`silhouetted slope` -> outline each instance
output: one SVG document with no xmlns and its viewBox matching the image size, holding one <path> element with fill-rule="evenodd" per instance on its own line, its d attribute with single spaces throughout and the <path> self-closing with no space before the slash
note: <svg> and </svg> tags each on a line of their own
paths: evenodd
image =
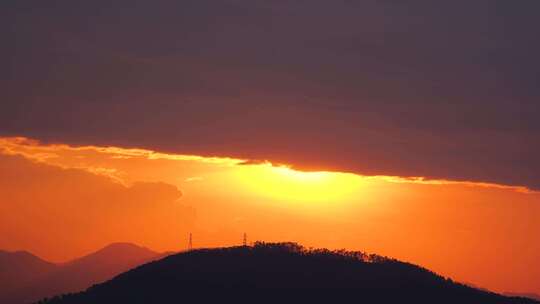
<svg viewBox="0 0 540 304">
<path fill-rule="evenodd" d="M 45 302 L 49 304 L 111 303 L 179 303 L 190 301 L 197 303 L 213 301 L 220 301 L 224 303 L 273 301 L 282 302 L 316 302 L 326 298 L 331 303 L 351 302 L 372 303 L 538 303 L 528 299 L 507 297 L 475 289 L 453 282 L 417 266 L 376 256 L 341 251 L 336 253 L 325 250 L 306 250 L 296 244 L 284 243 L 280 244 L 257 244 L 253 247 L 238 247 L 215 249 L 201 249 L 174 255 L 139 267 L 120 275 L 108 282 L 93 287 L 82 293 L 55 298 Z"/>
<path fill-rule="evenodd" d="M 10 252 L 4 251 L 0 251 L 0 300 L 2 299 L 2 295 L 12 290 L 20 288 L 30 282 L 42 277 L 51 272 L 57 269 L 56 265 L 43 260 L 36 256 L 24 251 Z"/>
<path fill-rule="evenodd" d="M 164 256 L 146 248 L 127 243 L 116 243 L 107 246 L 98 251 L 67 263 L 58 265 L 51 271 L 37 278 L 30 280 L 6 293 L 0 299 L 0 303 L 12 303 L 14 304 L 34 302 L 45 297 L 49 297 L 58 294 L 72 292 L 77 292 L 86 289 L 94 284 L 106 281 L 123 272 L 154 259 L 162 258 Z M 22 275 L 24 270 L 20 272 L 15 272 L 14 275 Z"/>
<path fill-rule="evenodd" d="M 524 297 L 534 299 L 538 301 L 540 301 L 540 294 L 532 293 L 523 293 L 509 292 L 505 292 L 504 295 L 514 297 Z"/>
</svg>

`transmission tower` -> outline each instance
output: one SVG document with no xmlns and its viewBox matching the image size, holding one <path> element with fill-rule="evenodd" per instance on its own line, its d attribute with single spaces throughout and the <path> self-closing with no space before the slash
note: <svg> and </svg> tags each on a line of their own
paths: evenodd
<svg viewBox="0 0 540 304">
<path fill-rule="evenodd" d="M 192 237 L 192 233 L 189 233 L 189 236 L 188 249 L 190 252 L 193 248 Z"/>
<path fill-rule="evenodd" d="M 243 235 L 243 246 L 247 246 L 247 235 L 245 232 Z"/>
</svg>

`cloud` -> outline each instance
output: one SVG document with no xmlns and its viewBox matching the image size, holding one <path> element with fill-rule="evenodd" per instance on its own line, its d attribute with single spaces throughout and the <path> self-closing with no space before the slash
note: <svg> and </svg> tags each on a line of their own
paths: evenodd
<svg viewBox="0 0 540 304">
<path fill-rule="evenodd" d="M 33 252 L 59 260 L 79 255 L 110 242 L 121 240 L 145 244 L 154 248 L 174 245 L 178 240 L 178 232 L 187 231 L 195 222 L 195 210 L 178 201 L 182 194 L 175 186 L 163 183 L 138 182 L 130 186 L 125 186 L 105 176 L 93 174 L 79 169 L 65 169 L 32 161 L 19 156 L 0 155 L 0 188 L 2 192 L 0 199 L 0 231 L 3 236 L 0 244 L 1 248 L 24 248 Z"/>
<path fill-rule="evenodd" d="M 190 176 L 191 172 L 197 172 L 201 174 L 238 168 L 245 166 L 253 168 L 271 168 L 280 171 L 284 170 L 290 174 L 311 173 L 332 173 L 328 171 L 316 170 L 300 171 L 294 170 L 293 166 L 284 164 L 275 164 L 268 161 L 213 157 L 207 157 L 157 152 L 151 150 L 116 147 L 84 146 L 72 146 L 64 144 L 43 144 L 36 140 L 20 137 L 0 137 L 0 155 L 22 156 L 35 162 L 51 165 L 65 169 L 76 169 L 106 177 L 113 181 L 128 187 L 138 180 L 133 178 L 136 176 L 146 180 L 149 176 L 143 173 L 150 167 L 156 171 L 148 175 L 154 176 L 153 181 L 158 176 L 157 180 L 175 183 L 179 181 L 192 182 L 205 180 L 203 176 Z M 473 187 L 493 188 L 510 190 L 522 193 L 539 193 L 536 189 L 520 186 L 475 181 L 459 180 L 447 180 L 443 179 L 409 176 L 362 175 L 356 174 L 357 178 L 395 183 L 421 184 L 428 185 L 463 185 Z M 119 167 L 118 161 L 133 161 L 132 165 L 141 161 L 146 162 L 147 166 L 133 167 L 126 163 Z M 159 166 L 152 161 L 164 161 Z M 170 171 L 174 166 L 178 169 Z"/>
<path fill-rule="evenodd" d="M 398 176 L 504 184 L 540 189 L 540 120 L 538 75 L 540 46 L 537 12 L 540 4 L 534 1 L 511 2 L 502 0 L 450 1 L 443 3 L 416 1 L 405 4 L 394 1 L 317 1 L 273 2 L 244 0 L 215 2 L 199 0 L 176 2 L 155 1 L 131 6 L 94 1 L 83 4 L 61 1 L 55 5 L 34 2 L 31 10 L 20 4 L 3 4 L 1 34 L 13 43 L 0 51 L 5 68 L 0 72 L 3 88 L 0 92 L 0 132 L 4 135 L 23 135 L 48 141 L 84 145 L 135 147 L 176 154 L 230 157 L 236 159 L 261 159 L 293 165 L 299 168 L 334 170 L 370 175 Z"/>
</svg>

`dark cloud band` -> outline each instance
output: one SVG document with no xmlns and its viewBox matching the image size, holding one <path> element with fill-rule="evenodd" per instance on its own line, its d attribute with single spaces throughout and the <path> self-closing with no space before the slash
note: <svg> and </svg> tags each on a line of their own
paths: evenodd
<svg viewBox="0 0 540 304">
<path fill-rule="evenodd" d="M 135 146 L 164 151 L 268 160 L 293 164 L 301 168 L 320 168 L 371 174 L 409 176 L 491 182 L 540 189 L 540 130 L 539 41 L 540 27 L 536 13 L 540 7 L 537 1 L 450 1 L 437 3 L 430 1 L 360 1 L 203 1 L 138 1 L 127 1 L 75 3 L 71 1 L 6 1 L 2 3 L 0 31 L 9 43 L 0 52 L 2 64 L 0 100 L 0 135 L 23 135 L 51 141 L 85 144 Z"/>
</svg>

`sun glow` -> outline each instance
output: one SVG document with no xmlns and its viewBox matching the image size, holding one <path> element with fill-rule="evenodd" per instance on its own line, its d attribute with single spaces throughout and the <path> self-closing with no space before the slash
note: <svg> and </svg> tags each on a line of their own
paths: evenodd
<svg viewBox="0 0 540 304">
<path fill-rule="evenodd" d="M 285 166 L 275 166 L 268 163 L 260 165 L 250 165 L 236 169 L 236 176 L 247 190 L 259 195 L 269 198 L 285 202 L 293 202 L 296 206 L 309 205 L 313 206 L 316 202 L 319 207 L 324 203 L 332 204 L 349 197 L 360 190 L 364 184 L 361 176 L 351 174 L 321 171 L 313 172 L 306 172 L 295 170 Z"/>
</svg>

